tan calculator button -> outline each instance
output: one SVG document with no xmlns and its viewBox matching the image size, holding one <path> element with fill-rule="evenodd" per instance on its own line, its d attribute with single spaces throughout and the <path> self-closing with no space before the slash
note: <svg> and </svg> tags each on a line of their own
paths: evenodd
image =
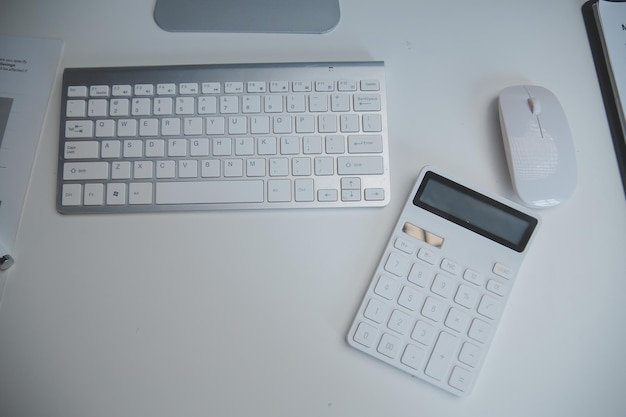
<svg viewBox="0 0 626 417">
<path fill-rule="evenodd" d="M 514 273 L 512 269 L 500 263 L 496 263 L 493 268 L 493 272 L 497 275 L 502 277 L 506 279 L 510 279 L 513 277 Z"/>
</svg>

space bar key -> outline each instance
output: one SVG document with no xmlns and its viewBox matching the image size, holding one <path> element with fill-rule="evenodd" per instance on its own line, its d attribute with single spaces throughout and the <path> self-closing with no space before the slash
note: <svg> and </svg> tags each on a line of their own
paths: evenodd
<svg viewBox="0 0 626 417">
<path fill-rule="evenodd" d="M 231 181 L 192 181 L 170 182 L 160 182 L 156 184 L 156 204 L 208 204 L 231 203 L 260 203 L 264 201 L 264 186 L 262 180 L 236 180 Z"/>
</svg>

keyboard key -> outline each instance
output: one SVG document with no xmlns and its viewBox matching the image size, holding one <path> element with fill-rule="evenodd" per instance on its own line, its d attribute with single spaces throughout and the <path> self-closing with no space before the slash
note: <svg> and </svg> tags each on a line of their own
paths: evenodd
<svg viewBox="0 0 626 417">
<path fill-rule="evenodd" d="M 158 182 L 156 185 L 156 204 L 201 204 L 232 203 L 263 202 L 264 198 L 263 180 L 249 180 L 247 181 L 196 182 Z"/>
<path fill-rule="evenodd" d="M 75 97 L 84 98 L 88 96 L 88 91 L 86 86 L 69 86 L 67 89 L 67 93 L 68 97 Z"/>
<path fill-rule="evenodd" d="M 153 187 L 152 183 L 131 183 L 129 186 L 129 204 L 133 205 L 137 205 L 152 204 L 153 200 Z"/>
<path fill-rule="evenodd" d="M 125 183 L 110 183 L 107 185 L 106 202 L 107 205 L 122 205 L 126 204 L 126 189 L 127 187 Z"/>
<path fill-rule="evenodd" d="M 380 82 L 377 80 L 362 80 L 360 86 L 361 84 L 361 90 L 364 91 L 379 91 L 380 89 Z"/>
<path fill-rule="evenodd" d="M 338 173 L 341 175 L 364 175 L 383 174 L 384 170 L 382 157 L 372 156 L 365 156 L 361 157 L 353 156 L 348 157 L 338 157 Z"/>
<path fill-rule="evenodd" d="M 62 191 L 62 206 L 77 206 L 81 204 L 82 196 L 82 188 L 81 184 L 64 184 Z"/>
<path fill-rule="evenodd" d="M 71 142 L 66 142 L 65 147 L 65 159 L 91 159 L 99 157 L 99 143 L 94 141 L 75 141 Z"/>
<path fill-rule="evenodd" d="M 376 94 L 354 94 L 354 111 L 380 111 L 381 107 L 381 99 L 380 95 Z"/>
<path fill-rule="evenodd" d="M 383 149 L 383 143 L 381 135 L 349 135 L 348 138 L 348 153 L 382 153 Z"/>
<path fill-rule="evenodd" d="M 66 162 L 63 166 L 63 179 L 68 180 L 101 180 L 109 178 L 109 164 L 106 162 Z"/>
</svg>

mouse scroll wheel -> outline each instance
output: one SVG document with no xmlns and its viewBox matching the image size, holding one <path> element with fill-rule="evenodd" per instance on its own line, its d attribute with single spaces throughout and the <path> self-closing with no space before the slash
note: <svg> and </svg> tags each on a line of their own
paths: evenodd
<svg viewBox="0 0 626 417">
<path fill-rule="evenodd" d="M 530 107 L 530 109 L 533 115 L 538 115 L 541 111 L 541 105 L 540 100 L 536 98 L 531 96 L 528 100 L 528 103 Z"/>
</svg>

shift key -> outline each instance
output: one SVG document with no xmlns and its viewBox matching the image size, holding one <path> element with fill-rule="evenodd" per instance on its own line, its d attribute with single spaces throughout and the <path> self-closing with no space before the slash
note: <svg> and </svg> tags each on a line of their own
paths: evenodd
<svg viewBox="0 0 626 417">
<path fill-rule="evenodd" d="M 106 162 L 69 162 L 64 164 L 63 169 L 63 180 L 97 180 L 108 179 L 109 175 L 109 164 Z"/>
<path fill-rule="evenodd" d="M 338 175 L 378 175 L 383 174 L 384 170 L 383 159 L 381 156 L 348 156 L 346 157 L 338 157 Z"/>
</svg>

